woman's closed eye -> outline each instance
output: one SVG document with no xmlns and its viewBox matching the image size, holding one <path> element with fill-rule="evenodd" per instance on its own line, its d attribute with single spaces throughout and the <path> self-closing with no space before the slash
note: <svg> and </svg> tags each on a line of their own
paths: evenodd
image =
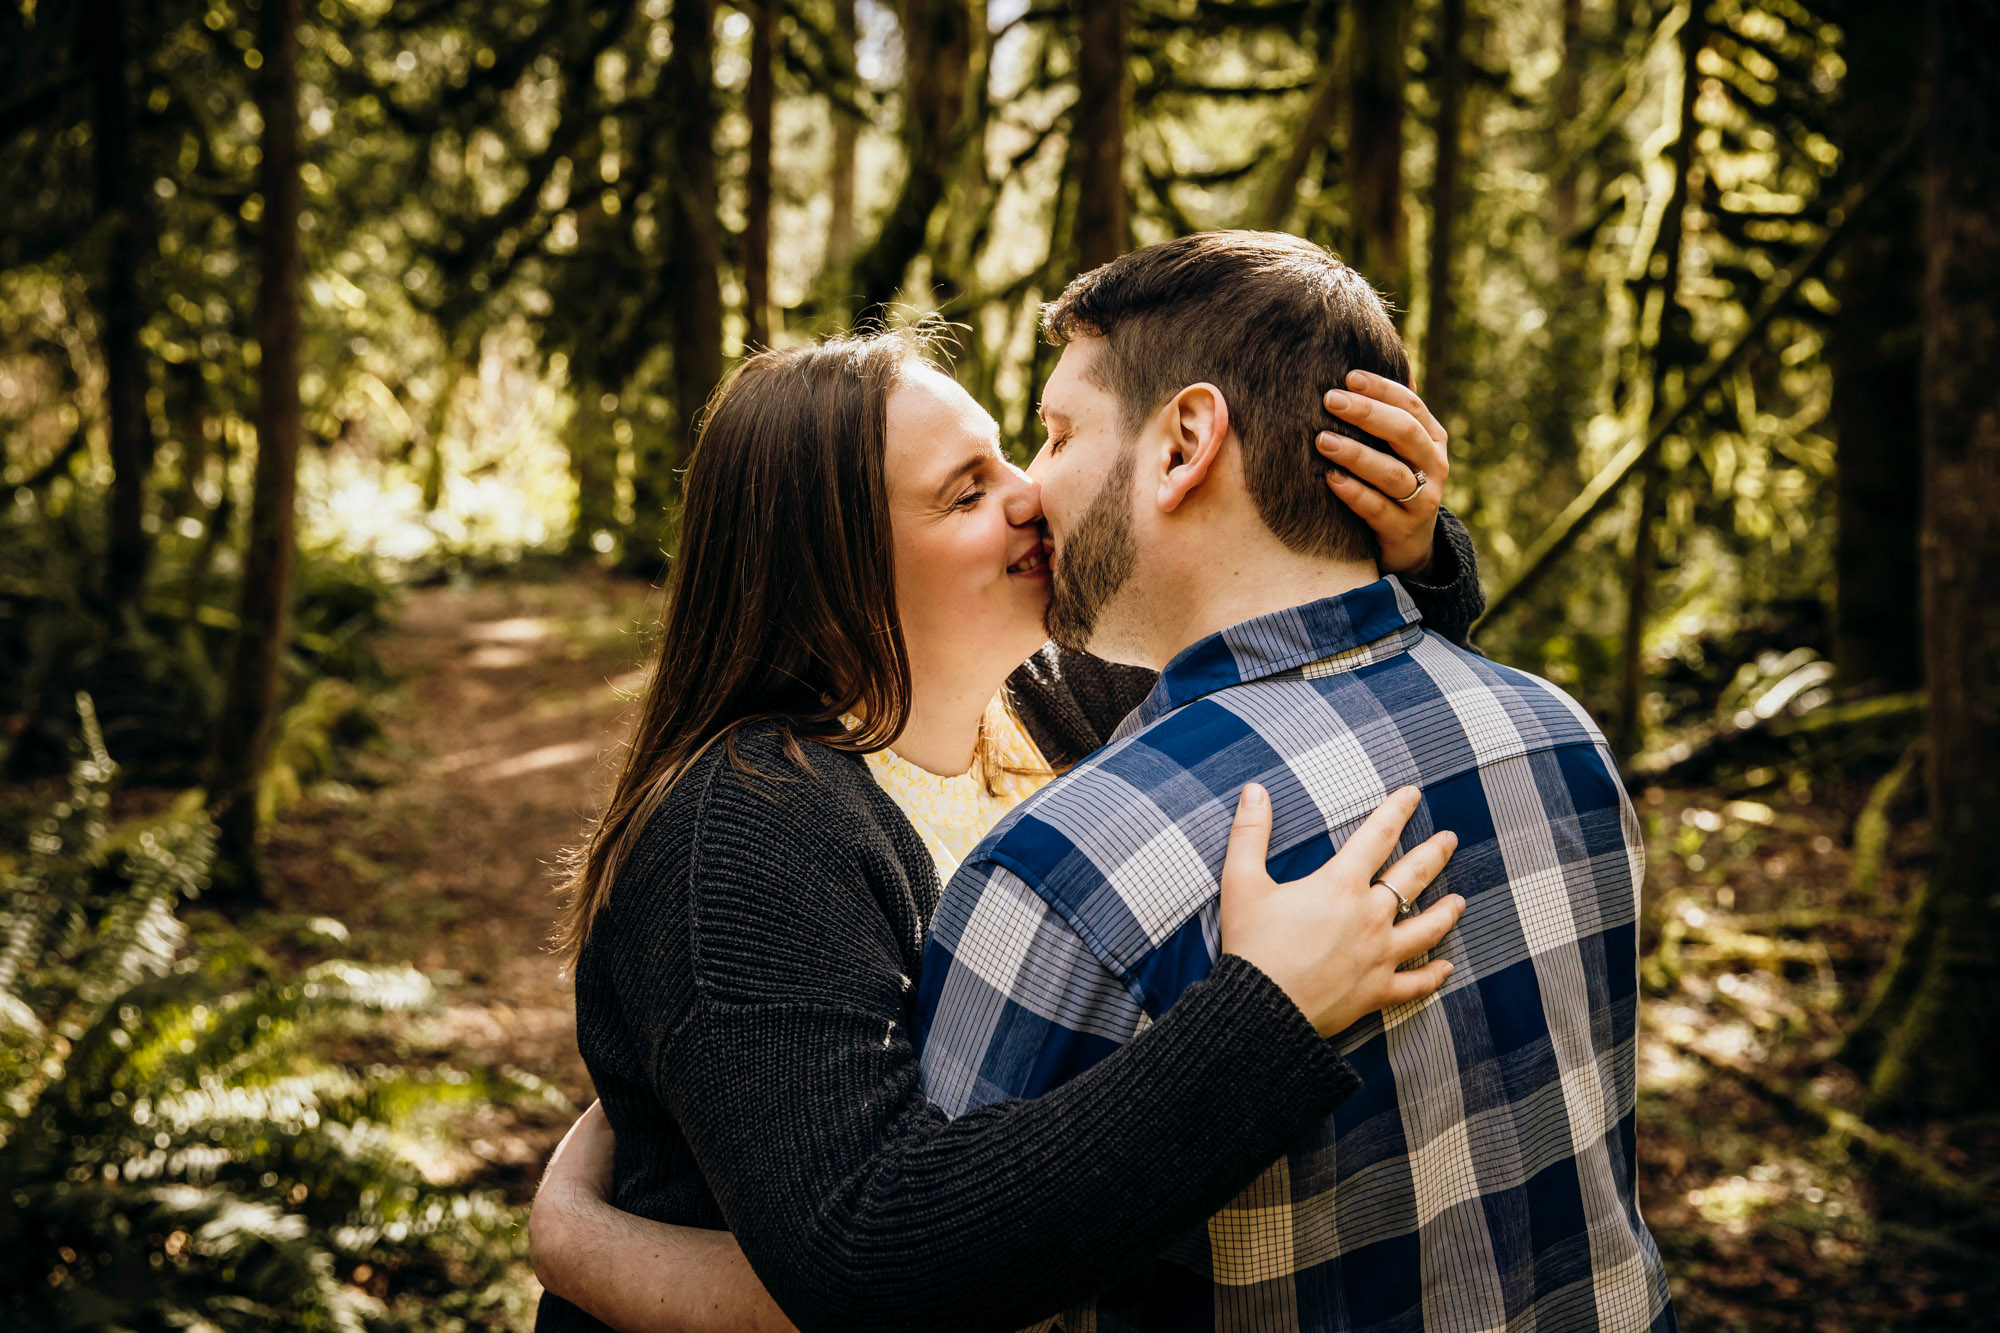
<svg viewBox="0 0 2000 1333">
<path fill-rule="evenodd" d="M 986 490 L 977 488 L 967 492 L 952 503 L 954 509 L 969 509 L 977 505 L 987 494 Z"/>
</svg>

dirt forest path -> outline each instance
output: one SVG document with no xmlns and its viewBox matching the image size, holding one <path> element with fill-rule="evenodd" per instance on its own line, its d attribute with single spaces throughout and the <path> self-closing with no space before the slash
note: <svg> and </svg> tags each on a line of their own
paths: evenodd
<svg viewBox="0 0 2000 1333">
<path fill-rule="evenodd" d="M 284 910 L 334 917 L 351 931 L 350 953 L 379 961 L 408 961 L 439 980 L 443 1009 L 407 1037 L 417 1057 L 511 1066 L 548 1080 L 581 1105 L 591 1092 L 575 1046 L 571 992 L 546 947 L 554 905 L 555 867 L 610 781 L 609 757 L 629 717 L 657 595 L 641 583 L 582 571 L 546 583 L 509 578 L 409 593 L 376 648 L 396 683 L 378 709 L 385 736 L 353 758 L 357 781 L 326 790 L 273 829 L 270 852 Z M 472 1150 L 491 1165 L 489 1179 L 522 1197 L 561 1125 L 549 1118 L 506 1116 L 472 1140 Z"/>
</svg>

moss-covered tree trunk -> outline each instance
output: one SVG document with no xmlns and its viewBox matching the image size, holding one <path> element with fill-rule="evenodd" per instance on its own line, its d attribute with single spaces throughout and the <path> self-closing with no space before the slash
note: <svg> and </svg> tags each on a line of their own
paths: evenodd
<svg viewBox="0 0 2000 1333">
<path fill-rule="evenodd" d="M 830 209 L 825 266 L 839 272 L 850 259 L 853 245 L 856 178 L 856 118 L 839 104 L 831 106 L 832 123 L 829 180 Z M 857 30 L 855 0 L 834 0 L 833 9 L 837 68 L 851 74 L 854 65 Z"/>
<path fill-rule="evenodd" d="M 1255 211 L 1249 215 L 1251 223 L 1264 230 L 1283 230 L 1296 209 L 1300 184 L 1315 155 L 1324 154 L 1329 160 L 1337 156 L 1329 141 L 1335 129 L 1347 87 L 1344 72 L 1337 59 L 1340 9 L 1328 6 L 1318 40 L 1319 77 L 1296 130 L 1287 157 L 1267 186 Z"/>
<path fill-rule="evenodd" d="M 768 347 L 771 341 L 769 268 L 771 237 L 773 128 L 775 95 L 774 64 L 779 0 L 761 0 L 753 7 L 750 62 L 745 102 L 749 133 L 745 186 L 745 223 L 741 241 L 746 350 Z"/>
<path fill-rule="evenodd" d="M 1436 142 L 1428 271 L 1428 304 L 1421 370 L 1421 388 L 1435 412 L 1443 410 L 1441 398 L 1449 377 L 1448 361 L 1456 317 L 1454 269 L 1460 166 L 1466 88 L 1464 46 L 1466 38 L 1466 0 L 1441 0 L 1438 16 L 1440 53 L 1435 77 L 1436 117 Z"/>
<path fill-rule="evenodd" d="M 953 152 L 965 134 L 977 20 L 967 0 L 906 0 L 903 6 L 905 69 L 903 139 L 908 167 L 904 182 L 875 239 L 854 258 L 851 285 L 862 312 L 877 311 L 896 297 L 911 263 L 925 248 L 933 213 L 944 199 Z"/>
<path fill-rule="evenodd" d="M 649 577 L 659 574 L 662 554 L 672 548 L 679 470 L 692 445 L 701 412 L 722 374 L 721 234 L 716 212 L 717 174 L 715 153 L 714 0 L 675 0 L 672 21 L 672 49 L 663 71 L 661 96 L 665 97 L 668 265 L 664 278 L 672 361 L 673 413 L 666 430 L 634 458 L 633 523 L 620 561 L 627 571 Z"/>
<path fill-rule="evenodd" d="M 1562 131 L 1573 127 L 1581 111 L 1583 78 L 1588 66 L 1584 45 L 1583 0 L 1563 0 L 1562 21 L 1562 60 L 1554 79 L 1555 126 Z M 1577 195 L 1582 155 L 1574 152 L 1558 163 L 1551 189 L 1551 228 L 1557 238 L 1566 242 L 1577 224 Z M 1564 243 L 1557 256 L 1566 284 L 1575 284 L 1582 266 L 1574 248 Z M 1551 138 L 1560 143 L 1559 135 Z"/>
<path fill-rule="evenodd" d="M 1919 438 L 1913 427 L 1920 417 L 1921 302 L 1924 273 L 1922 180 L 1914 166 L 1887 180 L 1857 219 L 1832 277 L 1839 308 L 1831 330 L 1832 416 L 1838 442 L 1835 655 L 1845 682 L 1887 689 L 1915 689 L 1922 680 L 1917 559 L 1922 473 Z M 1843 20 L 1843 176 L 1848 184 L 1865 177 L 1900 138 L 1912 112 L 1912 90 L 1923 86 L 1923 27 L 1896 5 L 1849 5 Z"/>
<path fill-rule="evenodd" d="M 1602 367 L 1603 290 L 1586 277 L 1587 244 L 1576 243 L 1580 224 L 1578 204 L 1587 156 L 1571 138 L 1582 113 L 1584 80 L 1601 48 L 1586 29 L 1583 0 L 1562 0 L 1562 60 L 1553 80 L 1553 116 L 1548 146 L 1551 175 L 1549 227 L 1556 244 L 1556 281 L 1548 293 L 1550 347 L 1529 427 L 1530 437 L 1543 441 L 1550 476 L 1571 476 L 1580 456 L 1582 422 L 1572 405 L 1589 399 Z M 1569 495 L 1561 487 L 1549 487 L 1524 510 L 1530 531 L 1554 518 Z"/>
<path fill-rule="evenodd" d="M 1411 7 L 1407 0 L 1354 0 L 1349 35 L 1349 109 L 1347 151 L 1356 228 L 1348 259 L 1377 288 L 1388 293 L 1399 310 L 1406 307 L 1409 296 L 1402 168 L 1407 72 L 1406 54 Z"/>
<path fill-rule="evenodd" d="M 618 453 L 608 413 L 602 408 L 606 388 L 580 356 L 572 361 L 572 382 L 575 387 L 575 405 L 565 437 L 572 476 L 577 487 L 576 516 L 567 547 L 569 555 L 588 559 L 600 553 L 600 534 L 612 535 L 618 531 L 617 505 Z"/>
<path fill-rule="evenodd" d="M 1072 115 L 1078 193 L 1075 235 L 1078 271 L 1089 270 L 1118 256 L 1128 248 L 1127 198 L 1124 177 L 1124 143 L 1127 98 L 1125 83 L 1128 43 L 1127 0 L 1074 0 L 1079 23 L 1078 96 Z"/>
<path fill-rule="evenodd" d="M 108 441 L 113 473 L 107 528 L 105 596 L 114 619 L 135 601 L 143 587 L 151 545 L 144 527 L 145 502 L 155 445 L 147 401 L 149 382 L 145 352 L 141 345 L 140 273 L 146 228 L 140 170 L 132 158 L 133 111 L 130 94 L 130 15 L 124 0 L 87 0 L 79 27 L 91 88 L 91 131 L 96 211 L 106 242 L 97 294 L 101 346 L 106 374 Z"/>
<path fill-rule="evenodd" d="M 1921 569 L 1925 678 L 1930 697 L 1929 756 L 1933 851 L 1928 891 L 1937 922 L 1919 980 L 1891 1033 L 1870 1085 L 1877 1113 L 1949 1115 L 1991 1110 L 2000 1100 L 2000 776 L 2000 478 L 2000 116 L 1991 91 L 2000 85 L 2000 7 L 1991 0 L 1930 0 L 1931 122 L 1928 134 L 1923 354 L 1924 488 Z"/>
<path fill-rule="evenodd" d="M 293 562 L 296 467 L 301 429 L 299 362 L 301 335 L 300 179 L 297 44 L 300 0 L 262 0 L 256 46 L 262 58 L 254 83 L 263 126 L 258 183 L 264 204 L 259 236 L 260 276 L 256 315 L 259 355 L 256 421 L 257 455 L 235 651 L 217 728 L 211 797 L 218 821 L 218 888 L 234 897 L 253 897 L 261 888 L 256 787 L 267 756 L 276 712 Z"/>
<path fill-rule="evenodd" d="M 1651 410 L 1657 415 L 1665 404 L 1674 375 L 1702 353 L 1692 340 L 1690 312 L 1683 303 L 1680 278 L 1696 124 L 1695 111 L 1699 82 L 1698 58 L 1707 41 L 1707 28 L 1699 4 L 1680 29 L 1682 77 L 1677 136 L 1669 154 L 1674 178 L 1647 273 L 1657 263 L 1663 300 L 1651 351 Z M 1621 642 L 1619 707 L 1614 747 L 1621 757 L 1638 753 L 1644 738 L 1644 697 L 1643 644 L 1658 556 L 1658 526 L 1667 476 L 1656 452 L 1642 465 L 1633 549 L 1626 573 L 1626 618 Z"/>
</svg>

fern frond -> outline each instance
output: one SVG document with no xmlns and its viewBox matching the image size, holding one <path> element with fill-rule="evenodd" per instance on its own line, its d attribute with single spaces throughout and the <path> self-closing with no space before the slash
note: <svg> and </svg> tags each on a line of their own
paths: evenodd
<svg viewBox="0 0 2000 1333">
<path fill-rule="evenodd" d="M 35 818 L 27 854 L 0 886 L 0 1294 L 0 1312 L 17 1325 L 74 1329 L 371 1330 L 463 1327 L 461 1315 L 496 1308 L 525 1311 L 528 1289 L 508 1277 L 523 1248 L 518 1211 L 444 1178 L 434 1146 L 453 1115 L 478 1103 L 525 1100 L 556 1106 L 560 1095 L 519 1072 L 414 1072 L 388 1066 L 348 1067 L 324 1058 L 324 1038 L 387 1013 L 419 1011 L 435 1002 L 431 983 L 413 968 L 329 961 L 291 975 L 239 934 L 209 929 L 192 936 L 178 908 L 205 887 L 214 834 L 195 794 L 165 813 L 110 828 L 107 815 L 112 766 L 86 699 L 81 701 L 84 737 L 68 796 Z M 363 1262 L 393 1276 L 398 1295 L 385 1304 L 343 1278 Z"/>
</svg>

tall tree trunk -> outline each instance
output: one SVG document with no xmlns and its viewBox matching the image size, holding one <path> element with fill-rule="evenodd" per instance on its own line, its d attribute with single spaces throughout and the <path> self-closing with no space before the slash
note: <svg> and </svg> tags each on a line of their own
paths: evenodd
<svg viewBox="0 0 2000 1333">
<path fill-rule="evenodd" d="M 1991 0 L 1929 0 L 1931 60 L 1922 400 L 1924 404 L 1922 582 L 1924 669 L 1929 696 L 1928 770 L 1933 848 L 1928 889 L 1937 921 L 1924 971 L 1872 1077 L 1872 1101 L 1878 1111 L 1959 1114 L 1991 1109 L 2000 1099 L 2000 934 L 2000 772 L 1993 760 L 2000 751 L 2000 584 L 2000 316 L 2000 123 L 1990 91 L 2000 84 L 2000 7 Z"/>
<path fill-rule="evenodd" d="M 1922 680 L 1918 553 L 1922 470 L 1910 427 L 1921 414 L 1922 181 L 1914 170 L 1885 181 L 1851 233 L 1832 281 L 1839 306 L 1831 332 L 1832 412 L 1839 448 L 1836 478 L 1838 524 L 1835 656 L 1845 681 L 1891 689 L 1914 689 Z M 1842 177 L 1848 186 L 1872 170 L 1900 136 L 1911 112 L 1912 90 L 1923 86 L 1923 29 L 1897 6 L 1857 4 L 1846 9 Z"/>
<path fill-rule="evenodd" d="M 597 553 L 597 534 L 617 532 L 617 451 L 607 414 L 601 406 L 606 389 L 584 365 L 580 356 L 572 361 L 575 405 L 566 434 L 570 470 L 578 491 L 575 520 L 567 546 L 568 555 L 586 559 Z"/>
<path fill-rule="evenodd" d="M 634 522 L 622 563 L 631 572 L 653 575 L 659 571 L 662 553 L 672 548 L 678 469 L 691 448 L 701 412 L 722 374 L 721 240 L 716 212 L 715 111 L 713 33 L 715 0 L 676 0 L 672 21 L 673 46 L 664 71 L 671 155 L 668 224 L 670 267 L 667 275 L 675 415 L 652 447 L 638 452 L 634 474 Z"/>
<path fill-rule="evenodd" d="M 1441 0 L 1439 16 L 1440 59 L 1437 74 L 1437 111 L 1435 168 L 1428 276 L 1428 306 L 1422 362 L 1422 391 L 1435 411 L 1442 407 L 1441 397 L 1450 378 L 1447 363 L 1455 318 L 1455 292 L 1453 268 L 1465 95 L 1466 0 Z"/>
<path fill-rule="evenodd" d="M 1545 362 L 1544 383 L 1529 430 L 1543 442 L 1551 476 L 1567 476 L 1574 469 L 1580 452 L 1580 421 L 1571 406 L 1589 397 L 1601 364 L 1602 289 L 1585 276 L 1585 250 L 1573 243 L 1578 226 L 1578 200 L 1584 156 L 1558 132 L 1549 135 L 1553 172 L 1550 225 L 1556 245 L 1557 282 L 1550 299 L 1548 314 L 1550 352 Z M 1583 78 L 1594 52 L 1585 32 L 1582 0 L 1563 0 L 1562 60 L 1554 79 L 1555 130 L 1575 128 L 1582 111 Z M 1547 488 L 1543 504 L 1533 512 L 1537 525 L 1555 517 L 1564 498 L 1559 488 Z"/>
<path fill-rule="evenodd" d="M 909 171 L 876 239 L 853 261 L 853 284 L 865 313 L 895 299 L 909 265 L 924 246 L 932 215 L 944 196 L 952 153 L 963 131 L 973 52 L 975 19 L 968 0 L 906 0 L 903 7 L 906 80 L 902 137 Z"/>
<path fill-rule="evenodd" d="M 768 347 L 771 340 L 769 274 L 774 99 L 774 67 L 778 0 L 757 0 L 752 10 L 752 38 L 746 104 L 749 133 L 744 230 L 741 242 L 746 324 L 746 349 Z"/>
<path fill-rule="evenodd" d="M 1586 62 L 1583 47 L 1583 0 L 1564 0 L 1562 25 L 1563 59 L 1556 73 L 1555 94 L 1556 125 L 1560 129 L 1573 128 L 1581 111 L 1582 80 Z M 1559 242 L 1567 241 L 1576 226 L 1576 204 L 1580 161 L 1572 155 L 1559 169 L 1552 187 L 1552 225 Z M 1558 258 L 1566 279 L 1573 280 L 1581 268 L 1566 244 L 1561 247 Z"/>
<path fill-rule="evenodd" d="M 1349 43 L 1349 129 L 1347 145 L 1356 228 L 1351 263 L 1370 282 L 1399 302 L 1408 300 L 1408 283 L 1402 173 L 1403 134 L 1410 6 L 1407 0 L 1355 0 Z"/>
<path fill-rule="evenodd" d="M 1689 364 L 1691 348 L 1690 316 L 1680 302 L 1679 279 L 1696 126 L 1694 108 L 1699 86 L 1698 54 L 1706 43 L 1708 30 L 1702 6 L 1696 3 L 1681 29 L 1682 79 L 1678 134 L 1671 152 L 1673 183 L 1653 253 L 1665 261 L 1660 283 L 1663 297 L 1651 364 L 1651 411 L 1659 412 L 1673 372 Z M 1627 575 L 1627 606 L 1621 654 L 1620 699 L 1615 751 L 1623 757 L 1637 753 L 1643 738 L 1643 639 L 1657 559 L 1657 519 L 1666 480 L 1656 451 L 1644 465 L 1633 552 Z"/>
<path fill-rule="evenodd" d="M 1073 157 L 1079 188 L 1075 236 L 1078 271 L 1087 271 L 1122 254 L 1128 248 L 1127 197 L 1123 173 L 1128 39 L 1127 0 L 1074 0 L 1079 23 L 1078 98 L 1072 113 Z"/>
<path fill-rule="evenodd" d="M 1321 32 L 1319 54 L 1320 74 L 1286 160 L 1268 186 L 1254 218 L 1256 227 L 1266 230 L 1282 230 L 1297 204 L 1297 191 L 1314 153 L 1326 146 L 1340 110 L 1345 83 L 1336 57 L 1338 8 L 1327 7 L 1325 30 Z"/>
<path fill-rule="evenodd" d="M 264 203 L 259 239 L 260 275 L 256 317 L 259 350 L 256 465 L 234 658 L 217 727 L 212 800 L 218 809 L 219 861 L 228 868 L 221 885 L 246 898 L 261 888 L 262 875 L 256 845 L 258 822 L 256 786 L 267 756 L 276 709 L 294 553 L 296 468 L 301 428 L 299 369 L 301 330 L 300 180 L 297 37 L 301 0 L 262 0 L 257 43 L 263 61 L 255 77 L 255 92 L 263 124 L 259 184 Z"/>
<path fill-rule="evenodd" d="M 838 105 L 832 109 L 832 138 L 829 189 L 831 207 L 824 266 L 833 270 L 845 265 L 852 254 L 856 179 L 855 154 L 857 127 L 854 117 Z M 852 69 L 855 57 L 857 30 L 854 0 L 834 0 L 835 39 L 839 46 L 841 68 Z"/>
<path fill-rule="evenodd" d="M 97 214 L 108 238 L 98 300 L 107 383 L 108 440 L 113 472 L 107 540 L 105 596 L 113 620 L 135 601 L 144 584 L 151 549 L 144 528 L 145 497 L 156 446 L 147 405 L 148 369 L 139 338 L 142 325 L 138 285 L 145 220 L 139 170 L 132 160 L 132 112 L 128 87 L 129 46 L 128 13 L 124 0 L 88 0 L 79 27 L 85 47 L 92 94 L 92 148 Z"/>
</svg>

